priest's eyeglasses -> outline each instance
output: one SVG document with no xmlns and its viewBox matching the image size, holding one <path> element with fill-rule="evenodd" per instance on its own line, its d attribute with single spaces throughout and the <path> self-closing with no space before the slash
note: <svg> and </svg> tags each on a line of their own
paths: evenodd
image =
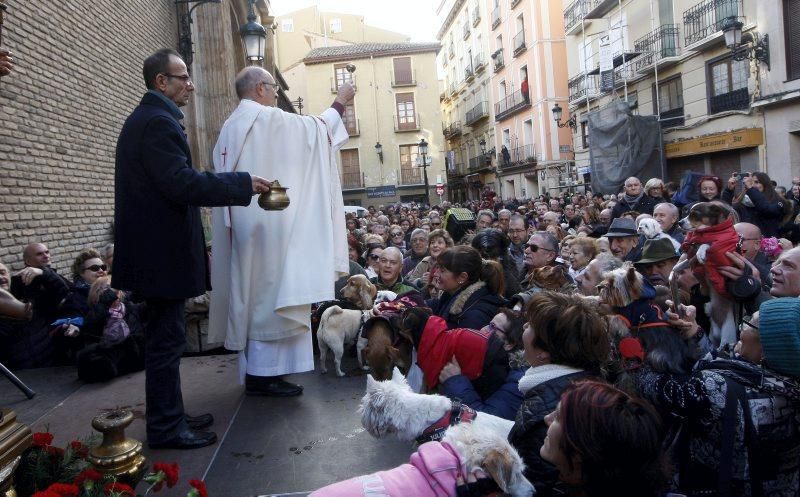
<svg viewBox="0 0 800 497">
<path fill-rule="evenodd" d="M 279 86 L 279 84 L 267 82 L 268 81 L 263 81 L 258 84 L 270 85 L 276 92 L 278 90 Z"/>
</svg>

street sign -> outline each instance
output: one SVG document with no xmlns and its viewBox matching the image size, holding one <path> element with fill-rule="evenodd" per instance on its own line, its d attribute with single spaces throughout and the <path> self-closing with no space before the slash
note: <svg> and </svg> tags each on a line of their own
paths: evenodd
<svg viewBox="0 0 800 497">
<path fill-rule="evenodd" d="M 366 187 L 367 198 L 376 198 L 393 197 L 397 195 L 396 189 L 396 185 L 386 185 L 388 186 L 370 187 Z"/>
<path fill-rule="evenodd" d="M 444 194 L 445 188 L 443 184 L 437 184 L 436 187 L 436 193 L 438 196 L 442 196 Z"/>
<path fill-rule="evenodd" d="M 422 167 L 422 157 L 418 156 L 415 161 L 415 165 L 418 167 Z M 427 166 L 430 166 L 432 163 L 432 157 L 430 156 L 426 156 L 425 161 Z"/>
<path fill-rule="evenodd" d="M 559 152 L 562 153 L 567 153 L 572 152 L 572 147 L 569 145 L 560 145 L 559 148 Z"/>
<path fill-rule="evenodd" d="M 612 48 L 610 41 L 610 36 L 607 35 L 600 38 L 599 47 L 599 56 L 600 62 L 599 66 L 600 72 L 600 81 L 601 91 L 605 92 L 612 91 L 614 87 L 614 72 Z"/>
</svg>

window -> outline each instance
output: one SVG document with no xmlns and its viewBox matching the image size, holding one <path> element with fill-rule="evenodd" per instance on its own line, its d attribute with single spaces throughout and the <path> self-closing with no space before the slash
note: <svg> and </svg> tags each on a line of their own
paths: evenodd
<svg viewBox="0 0 800 497">
<path fill-rule="evenodd" d="M 346 68 L 347 64 L 346 63 L 342 64 L 334 64 L 336 86 L 335 87 L 338 91 L 338 88 L 348 82 L 352 83 L 352 74 L 348 72 Z"/>
<path fill-rule="evenodd" d="M 345 107 L 345 111 L 343 117 L 343 121 L 348 132 L 349 136 L 355 136 L 359 134 L 358 121 L 357 121 L 353 102 L 351 100 Z"/>
<path fill-rule="evenodd" d="M 683 109 L 682 88 L 681 77 L 678 75 L 659 84 L 657 94 L 653 84 L 653 99 L 654 105 L 653 114 L 658 114 L 660 110 L 660 121 L 662 127 L 682 126 L 684 123 Z M 659 104 L 659 108 L 654 104 L 657 100 Z"/>
<path fill-rule="evenodd" d="M 747 109 L 750 103 L 750 98 L 748 89 L 749 61 L 738 62 L 729 57 L 720 60 L 710 62 L 707 66 L 707 80 L 709 87 L 708 112 L 712 114 L 728 110 Z"/>
<path fill-rule="evenodd" d="M 415 144 L 411 145 L 399 145 L 401 172 L 401 184 L 407 185 L 412 184 L 418 184 L 423 183 L 419 168 L 413 167 L 415 166 L 418 154 L 418 146 Z"/>
<path fill-rule="evenodd" d="M 590 144 L 589 137 L 589 128 L 588 121 L 581 121 L 580 125 L 581 129 L 581 143 L 583 149 L 588 149 Z"/>
<path fill-rule="evenodd" d="M 360 169 L 358 149 L 344 149 L 340 151 L 341 157 L 342 179 L 342 188 L 358 188 L 363 187 Z"/>
<path fill-rule="evenodd" d="M 294 32 L 293 25 L 293 20 L 294 19 L 291 18 L 287 19 L 282 19 L 281 24 L 282 32 Z"/>
<path fill-rule="evenodd" d="M 397 130 L 413 130 L 418 128 L 415 110 L 414 93 L 398 93 L 396 96 L 397 118 Z"/>
<path fill-rule="evenodd" d="M 787 80 L 792 80 L 800 78 L 800 0 L 784 0 L 784 16 L 785 38 L 786 52 Z"/>
<path fill-rule="evenodd" d="M 411 57 L 401 57 L 393 59 L 394 73 L 394 85 L 403 84 L 413 84 L 413 78 L 411 62 Z"/>
<path fill-rule="evenodd" d="M 340 18 L 333 18 L 335 19 L 331 19 L 329 24 L 330 26 L 330 32 L 333 33 L 338 33 L 342 32 L 342 22 Z"/>
</svg>

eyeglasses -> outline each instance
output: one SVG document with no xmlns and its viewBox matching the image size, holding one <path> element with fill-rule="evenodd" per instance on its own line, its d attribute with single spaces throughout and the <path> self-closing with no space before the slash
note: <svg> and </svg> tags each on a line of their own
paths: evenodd
<svg viewBox="0 0 800 497">
<path fill-rule="evenodd" d="M 403 236 L 403 233 L 399 232 L 394 232 L 390 234 L 392 235 L 390 236 L 394 237 Z"/>
<path fill-rule="evenodd" d="M 379 260 L 380 256 L 380 255 L 375 254 L 371 254 L 367 257 L 371 260 L 375 261 Z"/>
<path fill-rule="evenodd" d="M 528 243 L 526 246 L 529 249 L 534 253 L 541 249 L 546 251 L 555 252 L 555 250 L 550 249 L 538 246 L 537 244 Z"/>
<path fill-rule="evenodd" d="M 168 78 L 172 78 L 179 79 L 185 84 L 192 84 L 192 79 L 190 75 L 175 75 L 167 73 L 163 74 Z"/>
<path fill-rule="evenodd" d="M 107 265 L 103 264 L 101 265 L 94 265 L 87 267 L 86 267 L 82 270 L 86 271 L 89 270 L 93 272 L 106 271 L 107 269 Z"/>
<path fill-rule="evenodd" d="M 270 85 L 268 86 L 270 86 L 277 91 L 280 85 L 275 83 L 270 83 L 266 81 L 263 81 L 258 84 Z"/>
<path fill-rule="evenodd" d="M 490 321 L 487 326 L 488 327 L 494 332 L 497 333 L 501 333 L 505 334 L 506 333 L 503 329 L 499 327 L 492 321 Z"/>
</svg>

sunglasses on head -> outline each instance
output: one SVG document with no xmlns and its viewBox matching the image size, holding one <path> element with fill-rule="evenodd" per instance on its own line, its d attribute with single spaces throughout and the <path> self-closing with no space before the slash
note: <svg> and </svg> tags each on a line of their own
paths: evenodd
<svg viewBox="0 0 800 497">
<path fill-rule="evenodd" d="M 101 265 L 95 265 L 89 266 L 84 268 L 84 271 L 89 270 L 93 272 L 104 271 L 108 270 L 107 269 L 107 265 L 103 264 Z"/>
</svg>

